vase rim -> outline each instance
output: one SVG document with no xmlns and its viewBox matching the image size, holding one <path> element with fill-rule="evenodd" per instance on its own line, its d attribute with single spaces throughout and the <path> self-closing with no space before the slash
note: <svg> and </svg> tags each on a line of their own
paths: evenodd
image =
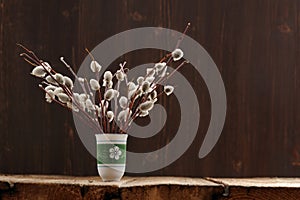
<svg viewBox="0 0 300 200">
<path fill-rule="evenodd" d="M 114 141 L 116 140 L 121 141 L 119 140 L 123 141 L 126 141 L 128 137 L 128 134 L 117 134 L 113 133 L 115 134 L 97 134 L 95 135 L 97 142 L 100 141 Z"/>
</svg>

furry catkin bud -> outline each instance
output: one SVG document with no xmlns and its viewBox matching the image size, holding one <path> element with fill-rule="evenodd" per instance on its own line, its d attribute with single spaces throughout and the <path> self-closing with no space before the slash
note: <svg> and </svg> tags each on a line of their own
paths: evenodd
<svg viewBox="0 0 300 200">
<path fill-rule="evenodd" d="M 42 78 L 47 74 L 45 70 L 42 66 L 38 66 L 36 67 L 32 70 L 31 74 L 37 77 L 41 77 Z"/>
<path fill-rule="evenodd" d="M 60 93 L 58 94 L 57 95 L 57 96 L 60 102 L 61 101 L 62 103 L 66 103 L 69 102 L 70 99 L 69 99 L 68 95 L 64 94 L 66 93 Z"/>
<path fill-rule="evenodd" d="M 96 91 L 100 89 L 100 86 L 98 81 L 94 79 L 90 79 L 90 85 L 92 90 Z"/>
<path fill-rule="evenodd" d="M 121 98 L 120 96 L 119 103 L 121 108 L 124 109 L 127 107 L 128 103 L 128 99 L 124 96 L 122 96 Z"/>
<path fill-rule="evenodd" d="M 73 82 L 69 77 L 65 76 L 63 77 L 64 81 L 64 85 L 69 88 L 72 89 L 73 87 Z"/>
<path fill-rule="evenodd" d="M 168 96 L 173 93 L 174 89 L 174 87 L 169 85 L 165 86 L 164 87 L 164 91 L 166 94 Z"/>
<path fill-rule="evenodd" d="M 104 74 L 104 79 L 106 82 L 110 82 L 111 81 L 113 76 L 111 72 L 110 71 L 106 71 Z"/>
<path fill-rule="evenodd" d="M 101 71 L 101 67 L 102 68 L 100 64 L 96 61 L 92 61 L 90 64 L 91 71 L 96 73 Z"/>
<path fill-rule="evenodd" d="M 154 104 L 152 101 L 147 101 L 145 102 L 141 104 L 140 103 L 139 109 L 144 112 L 147 111 L 151 110 L 153 108 Z"/>
<path fill-rule="evenodd" d="M 180 60 L 183 56 L 184 54 L 182 50 L 180 49 L 175 49 L 172 53 L 173 60 L 176 61 Z"/>
<path fill-rule="evenodd" d="M 106 114 L 108 121 L 111 122 L 112 121 L 114 117 L 114 113 L 112 111 L 108 111 Z"/>
<path fill-rule="evenodd" d="M 106 91 L 104 95 L 104 99 L 108 101 L 112 100 L 114 97 L 115 93 L 113 89 L 110 89 Z"/>
</svg>

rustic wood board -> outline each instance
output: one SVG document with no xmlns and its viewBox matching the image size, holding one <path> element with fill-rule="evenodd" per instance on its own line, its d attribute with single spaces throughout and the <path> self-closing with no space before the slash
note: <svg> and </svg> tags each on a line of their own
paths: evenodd
<svg viewBox="0 0 300 200">
<path fill-rule="evenodd" d="M 227 185 L 233 186 L 250 187 L 267 187 L 278 188 L 282 187 L 283 188 L 300 188 L 300 178 L 283 178 L 273 177 L 271 178 L 219 178 L 221 179 L 212 178 L 211 180 L 218 182 L 219 181 Z"/>
<path fill-rule="evenodd" d="M 290 199 L 295 200 L 300 198 L 300 179 L 294 178 L 259 178 L 237 179 L 196 178 L 180 177 L 125 177 L 119 182 L 102 182 L 100 177 L 81 177 L 57 176 L 22 175 L 0 175 L 0 198 L 3 199 L 147 199 L 151 200 L 158 199 L 221 199 L 225 200 L 240 199 L 256 199 L 273 200 Z"/>
<path fill-rule="evenodd" d="M 119 182 L 102 182 L 100 177 L 76 177 L 54 176 L 46 176 L 28 175 L 24 176 L 20 175 L 8 176 L 2 175 L 0 178 L 0 195 L 1 199 L 169 199 L 173 197 L 184 199 L 186 197 L 193 198 L 210 199 L 211 196 L 218 194 L 222 194 L 223 190 L 221 185 L 199 178 L 162 177 L 142 177 L 138 178 L 134 177 L 125 177 Z"/>
</svg>

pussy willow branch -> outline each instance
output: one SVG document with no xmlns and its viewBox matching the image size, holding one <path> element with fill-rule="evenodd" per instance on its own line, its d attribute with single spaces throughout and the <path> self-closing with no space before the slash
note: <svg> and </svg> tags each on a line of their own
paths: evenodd
<svg viewBox="0 0 300 200">
<path fill-rule="evenodd" d="M 189 23 L 188 23 L 184 31 L 179 39 L 176 44 L 175 49 L 177 49 L 181 43 L 184 38 L 185 35 L 189 28 L 191 24 Z M 159 61 L 161 62 L 166 61 L 164 60 L 168 59 L 165 67 L 167 67 L 168 63 L 170 63 L 172 59 L 171 53 L 170 53 L 166 55 Z M 139 87 L 136 91 L 131 99 L 132 99 L 129 106 L 129 110 L 131 110 L 133 106 L 136 99 L 136 97 L 138 89 L 140 89 L 141 86 L 139 86 Z M 125 129 L 126 129 L 129 123 L 129 120 L 130 112 L 128 112 L 125 123 Z M 154 66 L 153 68 L 150 72 L 145 75 L 144 79 L 146 79 L 152 72 L 153 74 Z M 181 63 L 181 64 L 177 69 L 176 67 L 175 71 L 179 69 L 179 68 L 185 64 L 186 63 Z M 157 81 L 159 82 L 161 78 Z M 173 72 L 172 75 L 174 74 Z"/>
<path fill-rule="evenodd" d="M 181 34 L 181 36 L 177 42 L 176 46 L 175 47 L 176 50 L 180 45 L 183 40 L 185 35 L 186 35 L 186 33 L 188 30 L 191 24 L 190 21 L 185 28 L 184 32 Z M 167 66 L 168 64 L 171 60 L 172 57 L 170 57 L 166 63 Z"/>
<path fill-rule="evenodd" d="M 83 84 L 80 80 L 79 82 L 79 77 L 77 75 L 73 70 L 71 66 L 65 61 L 63 57 L 60 58 L 60 59 L 67 68 L 72 74 L 79 83 L 82 89 L 86 96 L 87 94 L 88 96 L 85 86 L 85 82 L 88 87 L 89 87 L 88 83 L 86 83 L 87 81 L 88 80 L 84 79 L 84 82 Z M 73 97 L 72 100 L 81 111 L 86 115 L 90 116 L 90 114 L 85 111 L 86 110 L 81 109 L 79 102 L 77 102 Z M 98 121 L 99 125 L 98 131 L 102 132 L 101 127 L 100 129 L 101 125 L 97 117 L 98 117 L 97 111 L 96 113 L 96 117 Z M 91 92 L 90 88 L 88 88 L 90 93 L 91 93 L 90 90 Z M 71 96 L 73 96 L 72 93 Z M 95 115 L 94 112 L 93 114 Z M 94 107 L 95 109 L 95 106 Z"/>
<path fill-rule="evenodd" d="M 37 66 L 39 65 L 43 67 L 47 75 L 48 74 L 57 84 L 57 85 L 61 87 L 68 96 L 70 99 L 74 100 L 74 98 L 72 96 L 72 92 L 65 86 L 59 83 L 55 78 L 51 72 L 56 73 L 51 67 L 50 73 L 43 62 L 36 56 L 34 52 L 28 49 L 23 45 L 21 44 L 16 44 L 19 46 L 28 53 L 21 53 L 20 56 L 24 58 L 24 57 L 29 59 L 33 62 L 30 62 L 28 63 L 32 65 L 33 63 L 36 64 L 32 66 Z M 80 110 L 89 120 L 86 120 L 90 122 L 90 120 L 93 122 L 94 122 L 93 120 L 88 113 L 80 108 L 80 106 L 77 106 Z M 99 131 L 101 131 L 100 127 L 96 125 L 96 126 L 93 126 L 98 128 L 95 128 Z M 58 103 L 59 102 L 55 99 L 54 98 L 54 102 Z M 23 59 L 27 62 L 29 61 L 27 59 Z M 75 100 L 74 102 L 76 102 Z M 93 124 L 95 125 L 95 123 Z M 33 56 L 30 56 L 31 55 Z"/>
<path fill-rule="evenodd" d="M 65 61 L 63 57 L 60 58 L 60 59 L 63 64 L 64 64 L 74 77 L 79 83 L 82 89 L 86 96 L 87 95 L 88 95 L 86 91 L 85 84 L 80 81 L 78 76 L 77 75 L 73 70 L 71 66 Z"/>
<path fill-rule="evenodd" d="M 133 110 L 132 109 L 134 105 L 134 101 L 135 102 L 138 90 L 141 89 L 142 86 L 140 84 L 133 95 L 134 96 L 130 98 L 129 110 Z M 145 79 L 156 69 L 153 68 L 152 70 L 143 77 L 145 81 Z M 160 61 L 161 62 L 162 62 L 168 58 L 170 55 L 171 57 L 171 54 L 167 54 L 167 55 L 163 57 Z M 125 124 L 125 125 L 128 124 L 129 116 L 130 116 L 130 112 L 129 111 L 126 117 Z"/>
<path fill-rule="evenodd" d="M 51 99 L 53 101 L 65 108 L 66 108 L 71 111 L 72 111 L 72 108 L 71 108 L 67 106 L 61 102 L 52 97 L 53 96 L 41 86 L 39 86 L 47 95 L 48 93 L 48 95 Z M 90 120 L 84 120 L 85 124 L 86 124 L 95 130 L 97 130 L 98 131 L 94 124 L 90 123 Z M 80 115 L 76 112 L 75 112 L 81 119 L 83 122 L 83 119 L 81 115 Z"/>
<path fill-rule="evenodd" d="M 163 77 L 160 78 L 155 84 L 154 88 L 151 90 L 154 91 L 157 87 L 157 86 L 161 84 L 169 78 L 174 75 L 174 73 L 180 69 L 184 64 L 189 63 L 188 61 L 183 61 L 179 66 L 178 65 L 174 71 L 167 76 Z M 132 115 L 133 116 L 126 120 L 126 122 L 123 127 L 124 132 L 126 132 L 128 129 L 130 125 L 137 116 L 138 116 L 139 112 L 138 107 L 137 107 Z M 151 93 L 149 93 L 140 98 L 138 105 L 139 105 L 145 102 Z M 159 96 L 160 95 L 157 95 L 157 99 Z M 160 94 L 161 95 L 163 92 L 160 93 Z"/>
<path fill-rule="evenodd" d="M 85 84 L 87 87 L 90 95 L 93 101 L 93 105 L 95 112 L 93 112 L 94 116 L 94 118 L 95 116 L 99 124 L 98 117 L 96 110 L 97 110 L 96 107 L 95 103 L 95 99 L 90 87 L 86 78 L 84 78 Z"/>
</svg>

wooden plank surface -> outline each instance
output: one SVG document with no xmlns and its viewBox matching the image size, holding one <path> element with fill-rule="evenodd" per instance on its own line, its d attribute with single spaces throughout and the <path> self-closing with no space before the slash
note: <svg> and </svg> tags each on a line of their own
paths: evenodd
<svg viewBox="0 0 300 200">
<path fill-rule="evenodd" d="M 258 200 L 269 199 L 296 200 L 300 198 L 300 178 L 281 178 L 273 177 L 271 178 L 222 178 L 218 179 L 214 178 L 209 178 L 206 180 L 210 180 L 216 183 L 224 184 L 227 193 L 218 199 L 254 199 Z"/>
<path fill-rule="evenodd" d="M 300 188 L 300 178 L 283 178 L 273 177 L 271 178 L 218 178 L 212 178 L 211 180 L 219 182 L 217 181 L 219 181 L 226 185 L 234 186 L 247 187 L 264 187 L 281 188 L 279 187 L 286 188 Z"/>
<path fill-rule="evenodd" d="M 119 182 L 102 182 L 100 177 L 77 177 L 55 176 L 16 176 L 8 176 L 2 175 L 0 178 L 0 198 L 3 199 L 150 199 L 169 199 L 173 198 L 180 199 L 192 198 L 211 199 L 211 197 L 217 194 L 221 194 L 223 190 L 222 186 L 206 180 L 198 178 L 163 177 L 125 177 Z"/>
<path fill-rule="evenodd" d="M 119 182 L 102 182 L 100 177 L 82 177 L 60 176 L 20 175 L 0 175 L 0 195 L 1 199 L 205 199 L 222 199 L 226 200 L 237 199 L 258 199 L 271 200 L 300 199 L 300 178 L 256 178 L 230 179 L 202 178 L 172 177 L 125 177 Z"/>
<path fill-rule="evenodd" d="M 126 0 L 119 1 L 67 0 L 63 1 L 55 0 L 48 1 L 32 0 L 0 0 L 0 173 L 91 175 L 97 175 L 95 159 L 87 152 L 76 133 L 71 114 L 55 105 L 49 105 L 43 101 L 43 93 L 37 88 L 38 81 L 29 75 L 31 68 L 18 57 L 20 51 L 15 44 L 20 42 L 32 49 L 42 58 L 51 62 L 57 70 L 67 74 L 66 70 L 59 61 L 59 57 L 63 55 L 77 70 L 86 55 L 84 47 L 91 49 L 107 38 L 122 31 L 134 28 L 149 26 L 170 28 L 179 31 L 183 30 L 187 22 L 191 22 L 192 26 L 188 34 L 206 49 L 217 65 L 224 81 L 227 94 L 227 116 L 224 129 L 219 141 L 211 153 L 204 160 L 197 157 L 199 149 L 207 130 L 211 114 L 209 93 L 201 76 L 191 67 L 180 70 L 195 90 L 200 91 L 197 95 L 201 112 L 201 119 L 197 136 L 191 147 L 172 165 L 148 174 L 153 175 L 235 177 L 270 176 L 300 176 L 300 83 L 299 79 L 300 53 L 299 39 L 300 35 L 300 2 L 296 0 L 226 0 L 222 1 L 214 0 L 185 1 L 165 0 L 142 1 Z M 166 127 L 154 137 L 146 139 L 129 138 L 129 150 L 136 152 L 144 152 L 159 149 L 173 139 L 180 119 L 177 102 L 175 98 L 169 102 L 165 98 L 160 102 L 168 108 L 168 118 Z M 155 61 L 161 55 L 160 51 L 131 52 L 123 56 L 131 68 L 142 63 Z M 130 174 L 138 176 L 147 174 Z"/>
<path fill-rule="evenodd" d="M 39 184 L 56 184 L 79 185 L 104 186 L 127 187 L 147 186 L 158 185 L 173 185 L 196 186 L 217 186 L 220 185 L 201 178 L 177 177 L 130 177 L 126 176 L 121 179 L 121 181 L 115 182 L 103 182 L 99 176 L 84 177 L 64 176 L 42 175 L 0 175 L 0 181 L 10 183 L 21 183 L 30 184 L 34 183 Z"/>
</svg>

